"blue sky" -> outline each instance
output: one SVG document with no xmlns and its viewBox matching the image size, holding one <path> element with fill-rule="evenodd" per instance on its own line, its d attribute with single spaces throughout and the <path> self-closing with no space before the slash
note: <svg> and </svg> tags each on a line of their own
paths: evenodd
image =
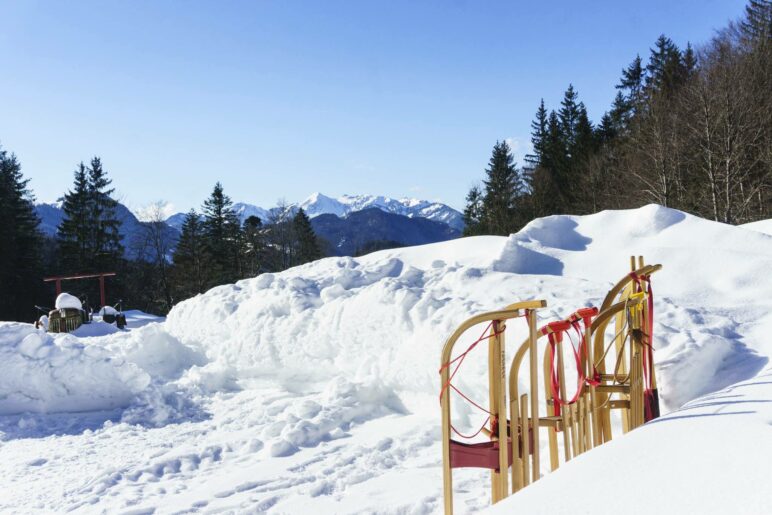
<svg viewBox="0 0 772 515">
<path fill-rule="evenodd" d="M 620 71 L 640 52 L 643 56 L 662 32 L 680 44 L 704 42 L 730 19 L 741 16 L 745 0 L 492 2 L 488 1 L 147 1 L 77 2 L 0 0 L 0 145 L 16 153 L 39 201 L 53 201 L 70 186 L 76 163 L 100 155 L 122 201 L 134 208 L 159 200 L 170 201 L 178 211 L 200 205 L 218 179 L 233 199 L 270 207 L 280 198 L 297 202 L 316 190 L 331 195 L 368 193 L 436 199 L 461 209 L 468 188 L 480 179 L 495 140 L 509 138 L 520 156 L 527 151 L 531 121 L 540 99 L 556 108 L 568 83 L 573 83 L 596 122 L 612 101 Z"/>
</svg>

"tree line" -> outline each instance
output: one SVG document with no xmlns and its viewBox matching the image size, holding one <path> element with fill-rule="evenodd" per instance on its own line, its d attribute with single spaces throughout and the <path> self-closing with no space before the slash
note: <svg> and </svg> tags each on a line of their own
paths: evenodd
<svg viewBox="0 0 772 515">
<path fill-rule="evenodd" d="M 613 103 L 597 124 L 592 124 L 573 84 L 568 87 L 557 110 L 548 110 L 542 99 L 532 123 L 532 150 L 522 166 L 515 165 L 510 147 L 503 141 L 495 143 L 482 185 L 472 187 L 467 196 L 464 214 L 467 235 L 514 233 L 533 218 L 554 214 L 584 214 L 606 209 L 634 208 L 651 202 L 682 210 L 716 221 L 735 224 L 769 218 L 772 207 L 772 21 L 772 0 L 749 0 L 744 16 L 717 33 L 709 42 L 696 50 L 689 44 L 681 49 L 667 36 L 659 36 L 645 61 L 639 55 L 622 71 Z"/>
<path fill-rule="evenodd" d="M 119 205 L 113 198 L 114 189 L 99 157 L 76 166 L 72 187 L 62 197 L 63 218 L 52 239 L 41 232 L 32 194 L 21 171 L 21 164 L 15 155 L 0 147 L 0 237 L 0 320 L 33 320 L 37 315 L 34 305 L 52 307 L 53 286 L 42 282 L 45 275 L 51 276 L 101 272 L 117 272 L 117 277 L 108 279 L 108 301 L 124 300 L 126 306 L 164 315 L 176 303 L 218 285 L 230 283 L 266 272 L 276 272 L 323 257 L 322 247 L 305 212 L 280 202 L 265 222 L 254 216 L 247 218 L 242 224 L 234 210 L 232 202 L 218 181 L 198 212 L 193 209 L 187 214 L 179 234 L 167 224 L 160 205 L 153 206 L 148 220 L 140 224 L 140 230 L 128 239 L 120 234 L 122 222 L 117 211 Z M 65 288 L 93 305 L 99 299 L 97 280 L 65 283 Z M 126 257 L 130 248 L 132 259 Z"/>
</svg>

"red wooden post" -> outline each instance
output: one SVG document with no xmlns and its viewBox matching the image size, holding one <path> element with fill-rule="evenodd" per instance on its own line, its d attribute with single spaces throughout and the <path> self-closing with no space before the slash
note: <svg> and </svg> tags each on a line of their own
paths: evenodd
<svg viewBox="0 0 772 515">
<path fill-rule="evenodd" d="M 100 295 L 101 305 L 104 306 L 106 302 L 105 289 L 105 277 L 111 277 L 117 274 L 114 272 L 101 272 L 103 273 L 83 274 L 67 276 L 62 276 L 48 277 L 43 279 L 44 282 L 55 282 L 56 292 L 57 296 L 62 293 L 62 289 L 61 282 L 64 280 L 77 280 L 91 278 L 99 278 L 100 288 Z"/>
<path fill-rule="evenodd" d="M 104 282 L 105 280 L 105 276 L 100 274 L 99 278 L 100 288 L 100 296 L 101 302 L 100 307 L 106 306 L 105 301 L 105 286 Z"/>
</svg>

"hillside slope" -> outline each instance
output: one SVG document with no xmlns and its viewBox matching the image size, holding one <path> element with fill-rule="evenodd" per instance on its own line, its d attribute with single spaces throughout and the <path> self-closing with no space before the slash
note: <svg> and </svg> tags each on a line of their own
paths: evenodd
<svg viewBox="0 0 772 515">
<path fill-rule="evenodd" d="M 440 511 L 442 498 L 439 439 L 438 369 L 440 348 L 447 335 L 468 316 L 522 299 L 544 298 L 550 306 L 539 313 L 540 321 L 562 316 L 587 303 L 599 303 L 612 283 L 627 271 L 628 255 L 639 254 L 666 267 L 653 278 L 656 292 L 656 359 L 664 412 L 682 411 L 583 457 L 515 498 L 530 499 L 559 478 L 582 485 L 584 476 L 570 473 L 584 462 L 605 463 L 616 476 L 626 457 L 638 458 L 637 452 L 656 453 L 663 480 L 675 480 L 663 470 L 677 460 L 692 459 L 692 447 L 685 445 L 679 455 L 664 438 L 684 439 L 687 431 L 664 431 L 686 416 L 726 411 L 759 411 L 758 417 L 693 417 L 696 432 L 699 420 L 731 424 L 707 430 L 713 441 L 744 437 L 762 443 L 770 420 L 763 408 L 772 395 L 747 384 L 768 382 L 772 321 L 772 236 L 701 219 L 652 204 L 636 210 L 603 212 L 584 217 L 556 216 L 535 220 L 513 237 L 479 237 L 374 253 L 360 258 L 336 257 L 216 288 L 176 306 L 163 324 L 152 324 L 131 332 L 91 338 L 59 336 L 44 340 L 17 325 L 0 324 L 0 377 L 9 378 L 0 388 L 15 395 L 0 402 L 0 511 L 119 511 L 128 510 L 168 512 L 213 510 L 336 513 L 422 513 Z M 759 486 L 769 470 L 760 464 L 768 450 L 732 443 L 719 465 L 733 472 L 747 464 L 746 475 Z M 488 481 L 484 473 L 472 470 L 458 473 L 456 502 L 460 512 L 486 508 Z M 488 395 L 485 352 L 469 356 L 456 384 L 478 400 Z M 99 406 L 92 395 L 89 413 L 77 413 L 77 402 L 65 403 L 69 391 L 98 391 L 102 382 L 118 393 Z M 12 404 L 44 391 L 58 401 L 21 414 Z M 454 422 L 461 431 L 480 425 L 480 414 L 458 402 Z M 689 512 L 673 487 L 655 489 L 676 512 Z M 511 324 L 508 353 L 525 332 L 521 324 Z M 715 468 L 692 469 L 695 478 L 717 473 Z M 694 400 L 734 385 L 734 390 L 698 402 Z M 103 371 L 97 376 L 81 373 L 93 364 Z M 34 384 L 11 378 L 35 377 Z M 694 457 L 699 466 L 710 459 Z M 588 501 L 587 512 L 598 512 Z"/>
</svg>

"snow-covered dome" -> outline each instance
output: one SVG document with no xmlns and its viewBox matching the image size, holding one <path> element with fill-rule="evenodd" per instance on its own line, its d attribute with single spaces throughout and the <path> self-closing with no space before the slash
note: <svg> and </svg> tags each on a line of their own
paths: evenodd
<svg viewBox="0 0 772 515">
<path fill-rule="evenodd" d="M 98 314 L 101 316 L 110 315 L 117 315 L 118 311 L 114 308 L 110 306 L 104 306 L 99 310 Z"/>
<path fill-rule="evenodd" d="M 57 296 L 55 303 L 55 308 L 58 309 L 68 309 L 66 308 L 82 310 L 82 304 L 80 300 L 76 297 L 68 293 L 64 292 Z"/>
<path fill-rule="evenodd" d="M 43 315 L 39 318 L 38 322 L 38 326 L 46 331 L 48 331 L 49 325 L 49 320 L 48 316 L 44 315 Z"/>
</svg>

